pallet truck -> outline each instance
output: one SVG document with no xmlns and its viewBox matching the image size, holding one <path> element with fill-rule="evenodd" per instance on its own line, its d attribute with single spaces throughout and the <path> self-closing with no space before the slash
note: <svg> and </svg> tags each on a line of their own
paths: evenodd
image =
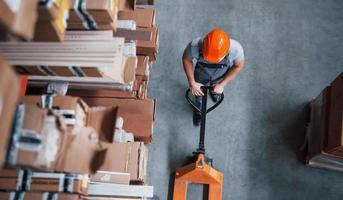
<svg viewBox="0 0 343 200">
<path fill-rule="evenodd" d="M 189 183 L 196 183 L 200 184 L 209 185 L 208 196 L 209 200 L 222 200 L 223 175 L 224 174 L 220 172 L 213 168 L 213 159 L 209 158 L 205 156 L 205 132 L 206 116 L 209 112 L 213 110 L 222 102 L 224 98 L 224 94 L 222 93 L 219 100 L 211 107 L 207 110 L 207 97 L 212 87 L 210 86 L 202 86 L 201 88 L 203 92 L 201 109 L 201 111 L 189 97 L 190 89 L 187 90 L 185 96 L 187 100 L 193 108 L 200 112 L 201 116 L 200 132 L 200 136 L 199 145 L 197 149 L 193 154 L 193 162 L 185 166 L 176 169 L 175 174 L 174 186 L 173 193 L 173 200 L 186 200 L 187 196 L 187 189 Z"/>
</svg>

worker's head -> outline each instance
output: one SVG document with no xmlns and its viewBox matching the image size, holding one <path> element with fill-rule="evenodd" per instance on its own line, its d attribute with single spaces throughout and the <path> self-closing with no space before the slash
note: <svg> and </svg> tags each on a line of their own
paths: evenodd
<svg viewBox="0 0 343 200">
<path fill-rule="evenodd" d="M 202 50 L 203 55 L 205 60 L 212 63 L 217 63 L 224 59 L 227 54 L 230 47 L 230 39 L 229 37 L 224 30 L 220 29 L 214 29 L 208 33 L 205 37 L 203 41 Z"/>
</svg>

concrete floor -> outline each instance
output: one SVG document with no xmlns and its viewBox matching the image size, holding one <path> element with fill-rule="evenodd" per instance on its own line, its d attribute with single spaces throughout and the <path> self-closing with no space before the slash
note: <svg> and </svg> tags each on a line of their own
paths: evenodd
<svg viewBox="0 0 343 200">
<path fill-rule="evenodd" d="M 171 173 L 184 162 L 186 157 L 197 147 L 199 129 L 192 126 L 192 112 L 183 95 L 188 85 L 181 64 L 181 56 L 184 48 L 191 39 L 203 35 L 214 27 L 222 27 L 235 39 L 241 42 L 244 48 L 247 62 L 245 69 L 225 90 L 226 99 L 222 105 L 208 116 L 206 145 L 208 154 L 214 158 L 216 168 L 225 173 L 223 200 L 284 200 L 327 200 L 343 199 L 343 173 L 305 167 L 302 163 L 300 150 L 303 140 L 305 122 L 307 118 L 305 104 L 315 96 L 343 70 L 343 0 L 285 0 L 281 1 L 269 0 L 172 0 L 157 0 L 157 23 L 160 29 L 160 51 L 157 62 L 151 72 L 149 96 L 158 100 L 153 144 L 149 148 L 149 183 L 153 185 L 155 190 L 155 200 L 168 200 Z M 189 188 L 189 200 L 201 200 L 202 187 L 196 185 Z"/>
</svg>

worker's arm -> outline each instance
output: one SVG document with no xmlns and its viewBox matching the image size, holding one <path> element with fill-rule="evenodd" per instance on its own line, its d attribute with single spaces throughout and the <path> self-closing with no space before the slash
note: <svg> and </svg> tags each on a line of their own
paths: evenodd
<svg viewBox="0 0 343 200">
<path fill-rule="evenodd" d="M 246 60 L 242 59 L 241 60 L 235 61 L 233 66 L 224 77 L 222 81 L 217 84 L 213 87 L 213 92 L 217 94 L 221 94 L 223 91 L 226 85 L 231 81 L 236 78 L 236 77 L 240 72 L 243 68 Z"/>
<path fill-rule="evenodd" d="M 186 50 L 185 50 L 182 57 L 184 70 L 188 80 L 189 86 L 189 87 L 191 91 L 194 96 L 202 96 L 204 95 L 200 87 L 203 85 L 201 84 L 196 82 L 194 78 L 194 74 L 192 58 L 187 55 Z"/>
</svg>

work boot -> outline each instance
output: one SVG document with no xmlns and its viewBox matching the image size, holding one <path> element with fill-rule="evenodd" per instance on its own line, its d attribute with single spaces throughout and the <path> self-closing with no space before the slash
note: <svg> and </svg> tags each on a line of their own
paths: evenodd
<svg viewBox="0 0 343 200">
<path fill-rule="evenodd" d="M 193 113 L 193 122 L 194 126 L 199 126 L 201 122 L 201 113 L 200 115 L 199 111 L 194 110 Z"/>
</svg>

